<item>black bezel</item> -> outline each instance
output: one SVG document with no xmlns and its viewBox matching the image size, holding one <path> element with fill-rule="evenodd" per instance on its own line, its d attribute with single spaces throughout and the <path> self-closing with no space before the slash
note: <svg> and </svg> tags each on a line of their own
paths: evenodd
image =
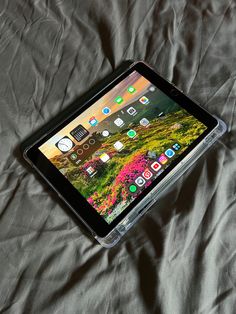
<svg viewBox="0 0 236 314">
<path fill-rule="evenodd" d="M 26 159 L 47 181 L 85 223 L 90 229 L 94 233 L 100 237 L 105 237 L 155 186 L 198 144 L 217 126 L 218 122 L 215 118 L 185 95 L 170 83 L 155 72 L 143 62 L 136 62 L 125 71 L 111 82 L 91 99 L 87 100 L 85 104 L 78 109 L 65 120 L 53 127 L 51 131 L 47 133 L 36 141 L 29 147 L 25 149 L 24 154 Z M 150 81 L 154 85 L 155 85 L 162 91 L 199 120 L 207 126 L 207 130 L 196 140 L 177 158 L 170 164 L 168 168 L 153 181 L 151 185 L 120 214 L 112 223 L 108 224 L 75 188 L 41 152 L 38 148 L 41 145 L 72 120 L 89 107 L 117 84 L 135 70 Z"/>
</svg>

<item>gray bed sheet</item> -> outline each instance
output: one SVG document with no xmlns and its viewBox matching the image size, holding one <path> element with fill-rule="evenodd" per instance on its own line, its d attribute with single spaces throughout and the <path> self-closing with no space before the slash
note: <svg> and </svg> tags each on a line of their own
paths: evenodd
<svg viewBox="0 0 236 314">
<path fill-rule="evenodd" d="M 117 1 L 27 0 L 0 0 L 0 218 L 0 313 L 67 313 L 116 313 L 221 314 L 236 313 L 236 117 L 235 105 L 236 87 L 236 1 L 216 0 Z M 216 145 L 207 153 L 172 187 L 168 189 L 157 204 L 127 235 L 120 244 L 109 250 L 103 248 L 88 237 L 65 207 L 50 190 L 22 161 L 19 145 L 24 139 L 62 110 L 96 83 L 100 81 L 125 59 L 144 60 L 152 65 L 165 77 L 172 81 L 212 113 L 221 117 L 228 124 L 228 131 Z"/>
</svg>

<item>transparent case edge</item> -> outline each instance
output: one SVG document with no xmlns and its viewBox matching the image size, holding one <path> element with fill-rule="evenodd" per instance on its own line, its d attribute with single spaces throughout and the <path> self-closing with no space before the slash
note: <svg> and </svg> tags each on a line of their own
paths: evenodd
<svg viewBox="0 0 236 314">
<path fill-rule="evenodd" d="M 214 130 L 201 142 L 196 146 L 194 150 L 181 161 L 161 182 L 157 184 L 155 188 L 129 213 L 125 217 L 107 236 L 102 238 L 95 235 L 94 236 L 101 245 L 106 248 L 110 248 L 117 244 L 125 233 L 139 220 L 158 199 L 161 193 L 167 188 L 175 182 L 183 173 L 189 169 L 192 164 L 196 162 L 199 157 L 206 151 L 226 132 L 227 128 L 226 124 L 222 120 L 215 116 L 218 121 L 218 124 Z"/>
</svg>

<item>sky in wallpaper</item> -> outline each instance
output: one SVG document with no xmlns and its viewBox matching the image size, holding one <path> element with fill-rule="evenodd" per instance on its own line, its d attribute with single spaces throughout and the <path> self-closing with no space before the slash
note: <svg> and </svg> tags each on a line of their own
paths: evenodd
<svg viewBox="0 0 236 314">
<path fill-rule="evenodd" d="M 129 93 L 126 88 L 127 85 L 132 85 L 137 91 L 135 94 L 135 98 L 141 97 L 144 91 L 150 84 L 150 82 L 135 71 L 134 71 L 124 80 L 118 84 L 107 93 L 101 98 L 93 104 L 93 106 L 86 110 L 76 118 L 69 123 L 46 142 L 39 148 L 44 155 L 49 159 L 61 154 L 55 145 L 62 137 L 66 136 L 70 137 L 74 141 L 76 140 L 68 133 L 80 124 L 82 124 L 88 131 L 93 128 L 93 131 L 96 131 L 96 127 L 92 127 L 89 123 L 89 117 L 95 115 L 100 124 L 101 122 L 108 117 L 102 113 L 102 108 L 108 106 L 111 110 L 112 113 L 114 113 L 125 107 L 134 100 L 134 95 Z M 124 100 L 122 104 L 118 105 L 114 101 L 118 94 L 117 93 L 119 90 L 119 96 L 121 96 Z M 79 103 L 77 107 L 82 107 Z M 79 143 L 82 144 L 83 140 Z"/>
</svg>

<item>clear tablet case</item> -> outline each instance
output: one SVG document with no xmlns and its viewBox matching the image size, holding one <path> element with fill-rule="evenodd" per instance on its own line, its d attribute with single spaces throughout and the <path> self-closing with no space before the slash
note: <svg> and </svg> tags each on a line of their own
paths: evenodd
<svg viewBox="0 0 236 314">
<path fill-rule="evenodd" d="M 128 230 L 145 214 L 148 210 L 160 197 L 162 192 L 176 181 L 192 164 L 196 162 L 199 157 L 206 151 L 225 133 L 227 129 L 226 125 L 223 121 L 216 117 L 215 117 L 218 121 L 218 126 L 201 142 L 197 145 L 193 151 L 188 155 L 160 182 L 156 186 L 126 217 L 105 237 L 101 238 L 95 235 L 95 237 L 100 244 L 104 247 L 109 248 L 115 245 Z"/>
</svg>

